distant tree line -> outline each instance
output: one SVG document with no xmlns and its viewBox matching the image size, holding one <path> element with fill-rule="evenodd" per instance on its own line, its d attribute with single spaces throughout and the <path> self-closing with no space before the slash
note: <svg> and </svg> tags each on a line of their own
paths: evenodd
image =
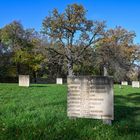
<svg viewBox="0 0 140 140">
<path fill-rule="evenodd" d="M 72 4 L 73 5 L 68 5 L 63 13 L 60 13 L 56 8 L 43 20 L 42 24 L 42 28 L 41 32 L 38 32 L 33 29 L 25 29 L 21 23 L 17 21 L 13 21 L 13 22 L 0 29 L 0 75 L 1 79 L 11 78 L 18 77 L 19 74 L 30 74 L 36 83 L 37 77 L 48 78 L 64 77 L 76 75 L 109 75 L 113 76 L 115 81 L 118 82 L 122 80 L 138 80 L 140 77 L 140 48 L 139 44 L 134 44 L 135 32 L 129 31 L 119 26 L 112 29 L 106 29 L 106 22 L 95 21 L 87 19 L 86 15 L 86 11 L 82 5 Z"/>
</svg>

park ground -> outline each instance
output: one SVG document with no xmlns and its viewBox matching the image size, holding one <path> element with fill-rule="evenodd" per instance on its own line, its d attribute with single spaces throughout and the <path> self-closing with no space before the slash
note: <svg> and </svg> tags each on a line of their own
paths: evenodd
<svg viewBox="0 0 140 140">
<path fill-rule="evenodd" d="M 114 107 L 115 119 L 112 124 L 112 126 L 104 125 L 101 120 L 89 119 L 78 119 L 72 120 L 67 117 L 67 87 L 66 85 L 38 84 L 32 85 L 28 88 L 20 87 L 16 84 L 0 84 L 0 140 L 140 140 L 140 89 L 129 86 L 124 86 L 121 90 L 118 85 L 114 85 L 114 92 L 115 96 L 114 101 Z"/>
</svg>

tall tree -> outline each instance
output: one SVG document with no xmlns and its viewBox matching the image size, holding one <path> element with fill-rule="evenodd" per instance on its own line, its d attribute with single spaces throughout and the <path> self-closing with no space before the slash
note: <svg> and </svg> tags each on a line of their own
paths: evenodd
<svg viewBox="0 0 140 140">
<path fill-rule="evenodd" d="M 41 52 L 42 48 L 41 47 L 41 39 L 38 33 L 33 29 L 24 29 L 21 23 L 17 21 L 13 21 L 13 22 L 5 26 L 1 31 L 1 43 L 4 44 L 5 48 L 10 52 L 11 56 L 12 57 L 10 57 L 14 65 L 15 64 L 16 64 L 17 70 L 17 74 L 28 74 L 33 71 L 33 75 L 35 75 L 38 70 L 41 69 L 41 63 L 43 59 L 43 55 Z"/>
<path fill-rule="evenodd" d="M 92 46 L 93 47 L 99 40 L 101 38 L 104 31 L 105 23 L 96 21 L 88 20 L 86 17 L 86 11 L 82 5 L 72 4 L 73 5 L 68 5 L 64 12 L 63 13 L 59 13 L 57 9 L 54 9 L 52 13 L 44 19 L 43 24 L 43 33 L 49 36 L 51 45 L 48 49 L 56 53 L 65 57 L 67 61 L 68 75 L 71 76 L 73 75 L 73 65 L 80 60 L 83 55 L 84 51 L 88 48 Z"/>
<path fill-rule="evenodd" d="M 10 59 L 11 55 L 8 50 L 6 46 L 4 46 L 4 44 L 2 42 L 2 32 L 1 31 L 3 30 L 0 29 L 0 77 L 2 78 L 3 77 L 7 77 L 9 75 L 8 71 L 9 73 L 9 69 L 11 66 Z"/>
<path fill-rule="evenodd" d="M 16 21 L 13 21 L 13 22 L 7 25 L 3 28 L 2 27 L 1 34 L 1 41 L 4 45 L 7 50 L 11 54 L 12 58 L 17 55 L 15 54 L 18 53 L 23 48 L 24 40 L 24 31 L 23 27 L 21 23 Z M 20 64 L 18 63 L 16 63 L 17 71 L 18 74 L 20 71 Z"/>
<path fill-rule="evenodd" d="M 116 78 L 117 77 L 119 77 L 118 73 L 121 76 L 126 75 L 126 72 L 129 71 L 129 70 L 131 66 L 134 62 L 135 61 L 136 47 L 133 42 L 135 35 L 135 34 L 136 33 L 127 31 L 127 30 L 120 27 L 116 27 L 115 29 L 110 29 L 107 31 L 106 32 L 104 37 L 100 42 L 96 50 L 97 58 L 97 62 L 103 69 L 104 67 L 105 72 L 112 71 L 112 72 L 117 74 Z"/>
</svg>

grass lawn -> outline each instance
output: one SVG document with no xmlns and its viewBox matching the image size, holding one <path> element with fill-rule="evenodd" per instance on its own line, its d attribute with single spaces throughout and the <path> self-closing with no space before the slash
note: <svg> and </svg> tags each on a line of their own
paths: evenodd
<svg viewBox="0 0 140 140">
<path fill-rule="evenodd" d="M 114 106 L 115 113 L 115 119 L 113 122 L 112 126 L 104 125 L 101 120 L 89 119 L 80 119 L 72 120 L 67 117 L 67 105 L 66 101 L 67 95 L 67 89 L 66 85 L 32 85 L 28 88 L 20 87 L 16 84 L 0 84 L 0 140 L 140 140 L 140 89 L 135 88 L 131 88 L 131 86 L 124 86 L 121 90 L 117 84 L 114 88 L 115 96 L 115 108 Z"/>
</svg>

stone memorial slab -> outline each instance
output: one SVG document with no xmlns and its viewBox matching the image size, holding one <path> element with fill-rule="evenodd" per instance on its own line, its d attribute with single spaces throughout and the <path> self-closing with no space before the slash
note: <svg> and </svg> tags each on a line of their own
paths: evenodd
<svg viewBox="0 0 140 140">
<path fill-rule="evenodd" d="M 28 87 L 29 87 L 30 82 L 30 78 L 29 75 L 19 75 L 19 86 Z"/>
<path fill-rule="evenodd" d="M 89 76 L 82 76 L 78 77 L 68 77 L 67 80 L 68 87 L 67 106 L 67 113 L 70 118 L 74 117 L 85 118 L 91 118 L 107 120 L 113 120 L 114 118 L 114 112 L 113 87 L 113 81 L 111 77 L 99 76 L 87 77 Z"/>
<path fill-rule="evenodd" d="M 132 81 L 132 87 L 136 88 L 140 88 L 140 81 Z"/>
<path fill-rule="evenodd" d="M 56 81 L 57 84 L 63 84 L 63 79 L 61 78 L 57 78 Z"/>
<path fill-rule="evenodd" d="M 128 82 L 127 81 L 123 81 L 122 80 L 121 85 L 127 86 L 128 84 Z"/>
</svg>

